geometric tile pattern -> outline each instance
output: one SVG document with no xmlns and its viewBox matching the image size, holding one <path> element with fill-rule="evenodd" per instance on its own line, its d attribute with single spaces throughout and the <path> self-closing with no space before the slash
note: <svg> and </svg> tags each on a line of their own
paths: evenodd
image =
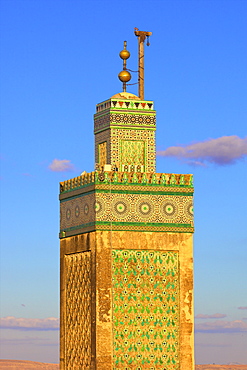
<svg viewBox="0 0 247 370">
<path fill-rule="evenodd" d="M 66 314 L 65 337 L 65 369 L 76 369 L 91 370 L 91 270 L 90 251 L 65 256 L 66 289 Z"/>
<path fill-rule="evenodd" d="M 84 196 L 72 199 L 65 202 L 61 202 L 60 211 L 60 225 L 61 229 L 70 228 L 83 223 L 86 224 L 91 223 L 95 221 L 95 197 L 91 194 L 86 194 Z"/>
<path fill-rule="evenodd" d="M 148 130 L 116 129 L 111 129 L 111 164 L 118 163 L 120 170 L 125 163 L 126 165 L 125 161 L 128 156 L 128 147 L 126 148 L 125 142 L 132 143 L 133 147 L 135 148 L 140 145 L 140 142 L 142 142 L 142 164 L 144 164 L 144 172 L 155 172 L 156 155 L 155 148 L 155 131 Z M 135 165 L 140 164 L 135 162 L 135 157 L 133 157 L 132 152 L 130 157 L 131 163 L 126 163 Z"/>
<path fill-rule="evenodd" d="M 108 113 L 106 113 L 106 114 L 98 116 L 97 119 L 95 116 L 94 123 L 94 131 L 97 132 L 102 131 L 104 129 L 109 128 L 109 124 L 111 115 Z"/>
<path fill-rule="evenodd" d="M 156 118 L 155 115 L 147 114 L 123 114 L 115 113 L 110 115 L 110 122 L 112 123 L 124 125 L 132 125 L 134 124 L 136 126 L 140 125 L 145 126 L 155 126 L 156 122 Z"/>
<path fill-rule="evenodd" d="M 179 223 L 184 224 L 193 223 L 193 213 L 189 213 L 193 209 L 191 196 L 162 195 L 148 194 L 118 194 L 100 193 L 96 195 L 96 199 L 98 207 L 96 210 L 96 221 L 128 222 L 139 222 L 162 223 Z"/>
<path fill-rule="evenodd" d="M 108 223 L 102 222 L 96 222 L 94 226 L 92 226 L 87 229 L 79 228 L 80 232 L 79 233 L 87 232 L 87 230 L 91 231 L 98 230 L 126 231 L 141 232 L 139 231 L 158 232 L 163 232 L 184 233 L 194 233 L 194 227 L 189 224 L 184 225 L 180 224 L 170 224 L 148 223 L 133 223 L 133 224 L 121 222 L 117 223 L 112 222 Z M 68 231 L 70 235 L 78 235 L 78 228 L 73 229 Z M 67 231 L 65 229 L 65 235 L 67 235 Z M 64 234 L 59 234 L 63 237 Z"/>
<path fill-rule="evenodd" d="M 121 101 L 122 100 L 109 100 L 97 105 L 97 112 L 94 116 L 95 150 L 95 163 L 99 163 L 100 159 L 99 156 L 98 145 L 107 142 L 107 164 L 115 166 L 120 170 L 126 165 L 143 165 L 143 172 L 155 172 L 156 160 L 155 140 L 156 120 L 156 113 L 153 109 L 153 102 L 145 101 L 133 101 L 129 100 Z"/>
<path fill-rule="evenodd" d="M 133 143 L 133 147 L 140 144 L 140 140 L 143 144 L 143 157 L 142 161 L 144 165 L 144 172 L 155 172 L 156 155 L 155 150 L 155 131 L 147 130 L 143 130 L 121 129 L 117 128 L 115 129 L 107 130 L 100 132 L 95 135 L 95 160 L 98 164 L 100 160 L 98 146 L 105 142 L 107 143 L 107 164 L 118 165 L 120 169 L 121 167 L 126 164 L 126 157 L 128 157 L 128 151 L 126 151 L 125 142 Z M 127 162 L 130 164 L 138 165 L 132 155 Z"/>
<path fill-rule="evenodd" d="M 107 230 L 193 233 L 193 192 L 192 175 L 155 174 L 156 162 L 155 135 L 156 125 L 156 115 L 152 101 L 142 101 L 138 98 L 128 97 L 128 93 L 121 93 L 97 105 L 94 120 L 96 171 L 89 174 L 84 174 L 60 184 L 61 239 L 96 230 Z M 102 254 L 111 270 L 100 271 L 104 265 L 95 261 L 98 277 L 96 284 L 102 285 L 103 272 L 112 277 L 112 289 L 106 311 L 112 310 L 112 323 L 106 325 L 99 338 L 99 333 L 91 312 L 92 291 L 91 280 L 91 251 L 77 253 L 77 238 L 75 238 L 75 254 L 65 255 L 65 306 L 64 310 L 65 322 L 65 341 L 62 345 L 65 349 L 65 369 L 92 370 L 92 343 L 91 322 L 96 331 L 97 355 L 107 358 L 108 342 L 105 332 L 110 330 L 113 337 L 113 343 L 109 343 L 113 348 L 113 364 L 108 367 L 114 370 L 181 370 L 179 354 L 184 343 L 183 332 L 181 336 L 179 319 L 186 320 L 180 313 L 179 250 L 168 250 L 169 244 L 164 246 L 164 250 L 113 249 L 111 257 L 102 250 Z M 105 299 L 104 289 L 98 289 L 96 297 L 100 303 L 102 293 Z M 103 164 L 111 164 L 111 170 L 104 171 Z M 101 314 L 101 303 L 98 308 L 97 317 Z M 181 284 L 182 293 L 187 282 Z M 118 233 L 107 233 L 115 238 Z M 102 366 L 96 361 L 96 368 Z M 135 248 L 134 242 L 128 247 Z M 121 232 L 124 240 L 126 234 Z M 118 249 L 118 241 L 114 246 Z M 182 257 L 180 263 L 185 264 Z"/>
<path fill-rule="evenodd" d="M 179 370 L 179 256 L 177 251 L 125 250 L 113 250 L 112 255 L 113 299 L 113 339 L 114 343 L 113 362 L 113 370 L 132 370 L 136 369 L 163 370 Z"/>
<path fill-rule="evenodd" d="M 155 115 L 145 114 L 124 114 L 114 113 L 112 114 L 105 114 L 95 118 L 94 127 L 95 132 L 100 131 L 109 127 L 109 126 L 114 124 L 114 126 L 120 125 L 124 125 L 128 126 L 131 125 L 140 126 L 138 125 L 149 127 L 155 127 L 156 122 L 156 118 Z"/>
<path fill-rule="evenodd" d="M 124 165 L 133 165 L 131 164 L 140 165 L 144 165 L 145 163 L 145 143 L 142 141 L 135 140 L 137 141 L 129 140 L 122 140 L 121 143 L 121 164 Z"/>
<path fill-rule="evenodd" d="M 138 223 L 165 224 L 185 224 L 193 225 L 193 207 L 191 195 L 186 196 L 158 194 L 149 194 L 145 193 L 135 194 L 125 191 L 122 195 L 121 193 L 97 192 L 93 194 L 86 194 L 83 196 L 79 196 L 61 202 L 60 230 L 72 228 L 81 225 L 86 225 L 93 222 L 111 223 L 124 223 L 129 224 Z"/>
</svg>

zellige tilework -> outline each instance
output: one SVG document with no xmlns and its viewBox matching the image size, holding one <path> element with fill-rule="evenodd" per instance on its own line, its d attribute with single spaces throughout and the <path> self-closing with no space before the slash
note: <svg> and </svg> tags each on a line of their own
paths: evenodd
<svg viewBox="0 0 247 370">
<path fill-rule="evenodd" d="M 113 369 L 118 370 L 146 369 L 153 370 L 174 370 L 179 369 L 179 271 L 178 252 L 172 251 L 122 250 L 113 250 L 112 255 L 113 297 L 113 329 L 114 351 L 113 358 L 114 362 Z"/>
</svg>

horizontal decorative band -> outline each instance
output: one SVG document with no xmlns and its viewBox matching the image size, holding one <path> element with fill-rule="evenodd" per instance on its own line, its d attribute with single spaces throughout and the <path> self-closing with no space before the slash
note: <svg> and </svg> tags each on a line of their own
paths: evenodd
<svg viewBox="0 0 247 370">
<path fill-rule="evenodd" d="M 156 116 L 156 111 L 150 110 L 152 111 L 134 110 L 126 110 L 126 114 L 135 115 L 151 116 L 154 117 Z M 105 111 L 94 114 L 94 118 L 97 119 L 101 118 L 102 117 L 107 116 L 112 113 L 117 114 L 119 109 L 119 113 L 123 114 L 124 109 L 115 108 L 117 109 L 112 109 Z"/>
<path fill-rule="evenodd" d="M 91 222 L 83 224 L 68 228 L 60 230 L 60 232 L 66 232 L 74 230 L 87 228 L 89 227 L 93 227 L 91 226 L 95 227 L 96 223 L 95 220 L 94 222 Z"/>
<path fill-rule="evenodd" d="M 109 224 L 101 223 L 103 224 L 97 223 L 90 223 L 92 224 L 87 224 L 72 228 L 65 229 L 60 231 L 60 238 L 63 238 L 81 234 L 83 233 L 95 231 L 99 230 L 104 231 L 110 230 L 115 231 L 126 231 L 141 232 L 145 231 L 150 232 L 164 232 L 185 233 L 194 233 L 194 227 L 190 225 L 185 227 L 181 225 L 182 226 L 176 226 L 176 224 L 171 224 L 167 226 L 160 224 L 141 224 L 135 223 L 135 224 L 115 223 Z"/>
<path fill-rule="evenodd" d="M 85 233 L 96 231 L 96 227 L 94 222 L 93 225 L 91 225 L 79 228 L 72 228 L 64 230 L 61 230 L 59 234 L 59 238 L 61 239 L 67 237 L 69 237 L 82 234 Z"/>
<path fill-rule="evenodd" d="M 194 229 L 192 225 L 190 224 L 168 223 L 156 223 L 134 222 L 112 222 L 98 221 L 94 221 L 96 222 L 92 222 L 79 225 L 69 228 L 63 229 L 59 232 L 66 232 L 74 230 L 82 229 L 86 228 L 93 227 L 96 229 L 100 229 L 101 227 L 109 229 L 117 227 L 124 227 L 124 229 L 129 230 L 138 227 L 142 229 L 145 228 L 154 228 L 158 229 L 165 228 L 177 228 L 181 229 L 182 228 L 187 230 L 188 229 Z"/>
<path fill-rule="evenodd" d="M 122 183 L 113 183 L 111 182 L 107 184 L 103 182 L 103 183 L 96 182 L 95 189 L 102 189 L 121 190 L 134 191 L 139 190 L 145 192 L 154 191 L 157 195 L 156 191 L 166 192 L 173 193 L 171 192 L 179 193 L 183 192 L 187 194 L 188 193 L 194 194 L 193 193 L 194 189 L 192 186 L 186 185 L 173 185 L 167 184 L 163 185 L 159 184 L 153 184 L 147 183 L 149 184 L 131 183 L 124 184 Z"/>
<path fill-rule="evenodd" d="M 110 128 L 114 129 L 115 127 L 116 129 L 118 128 L 132 130 L 137 130 L 154 131 L 156 130 L 156 126 L 154 125 L 145 125 L 135 126 L 135 124 L 131 125 L 122 124 L 120 123 L 114 122 L 110 124 Z"/>
<path fill-rule="evenodd" d="M 94 134 L 99 133 L 110 129 L 117 129 L 122 128 L 120 129 L 136 130 L 134 131 L 138 130 L 151 131 L 156 131 L 156 127 L 154 126 L 137 126 L 119 125 L 115 125 L 109 124 L 109 125 L 104 127 L 104 128 L 94 130 Z"/>
<path fill-rule="evenodd" d="M 112 189 L 111 190 L 110 185 L 106 185 L 101 188 L 98 188 L 96 184 L 93 190 L 89 190 L 87 191 L 88 186 L 83 186 L 77 189 L 78 190 L 77 194 L 65 195 L 71 192 L 69 191 L 65 192 L 60 195 L 60 201 L 61 203 L 69 200 L 74 199 L 85 196 L 85 195 L 101 193 L 110 194 L 139 194 L 164 195 L 187 196 L 193 196 L 193 191 L 189 191 L 191 190 L 191 188 L 187 189 L 183 189 L 187 191 L 180 191 L 183 190 L 178 188 L 179 191 L 174 191 L 173 187 L 172 190 L 160 190 L 156 189 L 150 190 L 152 189 L 148 188 L 145 190 L 136 190 L 133 185 L 128 189 L 121 190 L 122 184 L 117 188 L 119 189 Z M 79 192 L 80 189 L 85 191 Z M 116 187 L 118 186 L 113 186 Z"/>
<path fill-rule="evenodd" d="M 115 97 L 103 102 L 96 105 L 96 112 L 109 111 L 110 109 L 123 110 L 127 111 L 131 110 L 140 111 L 154 111 L 154 106 L 153 101 L 142 101 L 137 98 L 131 99 L 134 97 L 132 96 L 131 98 L 127 99 L 122 99 L 119 97 Z"/>
<path fill-rule="evenodd" d="M 86 191 L 85 187 L 84 188 L 85 191 L 81 192 L 79 192 L 76 194 L 71 194 L 70 196 L 70 194 L 64 197 L 61 197 L 61 195 L 65 195 L 68 193 L 64 193 L 60 195 L 60 203 L 61 203 L 75 199 L 92 194 L 95 194 L 95 190 Z M 84 187 L 80 188 L 83 189 L 83 188 Z"/>
<path fill-rule="evenodd" d="M 142 222 L 117 222 L 99 221 L 95 221 L 96 225 L 102 226 L 103 225 L 107 226 L 108 225 L 110 227 L 114 225 L 117 226 L 134 227 L 132 226 L 145 227 L 166 227 L 189 228 L 194 227 L 190 224 L 186 224 L 172 223 L 154 223 L 146 222 L 148 223 Z"/>
<path fill-rule="evenodd" d="M 167 191 L 151 190 L 149 189 L 141 191 L 135 190 L 113 190 L 108 187 L 108 189 L 97 189 L 96 187 L 95 191 L 96 195 L 98 193 L 118 194 L 142 194 L 161 195 L 168 195 L 187 196 L 193 196 L 193 192 L 183 192 Z"/>
<path fill-rule="evenodd" d="M 129 113 L 130 112 L 136 112 L 140 113 L 144 111 L 142 108 L 139 108 L 133 109 L 133 107 L 129 108 L 131 109 L 126 109 L 126 107 L 121 107 L 117 106 L 119 107 L 111 107 L 110 111 L 125 111 Z M 150 113 L 152 113 L 157 112 L 155 110 L 151 109 L 145 109 L 145 112 Z"/>
</svg>

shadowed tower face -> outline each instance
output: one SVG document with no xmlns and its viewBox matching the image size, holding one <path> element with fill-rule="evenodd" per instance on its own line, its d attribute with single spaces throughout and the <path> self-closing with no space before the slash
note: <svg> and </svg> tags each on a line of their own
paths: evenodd
<svg viewBox="0 0 247 370">
<path fill-rule="evenodd" d="M 126 370 L 147 369 L 163 370 L 194 369 L 193 316 L 193 192 L 192 175 L 159 173 L 155 173 L 155 140 L 156 120 L 153 102 L 126 92 L 126 81 L 122 80 L 124 91 L 97 105 L 94 120 L 96 170 L 60 184 L 60 199 L 61 303 L 61 348 L 60 369 Z M 139 46 L 146 40 L 141 31 L 136 30 L 140 37 Z M 124 66 L 122 76 L 126 76 L 126 59 L 122 58 Z M 128 55 L 125 44 L 124 51 L 121 56 Z"/>
</svg>

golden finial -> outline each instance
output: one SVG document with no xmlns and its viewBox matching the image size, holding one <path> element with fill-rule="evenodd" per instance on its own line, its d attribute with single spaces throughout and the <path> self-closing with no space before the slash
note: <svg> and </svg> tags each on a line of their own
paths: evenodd
<svg viewBox="0 0 247 370">
<path fill-rule="evenodd" d="M 127 42 L 125 41 L 124 41 L 124 48 L 119 54 L 120 58 L 124 60 L 126 60 L 130 57 L 130 53 L 127 49 L 126 51 Z"/>
<path fill-rule="evenodd" d="M 126 62 L 126 61 L 130 56 L 130 52 L 126 49 L 127 43 L 127 41 L 124 41 L 124 48 L 119 54 L 120 58 L 123 59 L 123 70 L 118 74 L 118 78 L 119 78 L 122 83 L 123 81 L 123 91 L 126 92 L 126 82 L 130 81 L 131 77 L 131 75 L 129 71 L 127 71 Z"/>
</svg>

